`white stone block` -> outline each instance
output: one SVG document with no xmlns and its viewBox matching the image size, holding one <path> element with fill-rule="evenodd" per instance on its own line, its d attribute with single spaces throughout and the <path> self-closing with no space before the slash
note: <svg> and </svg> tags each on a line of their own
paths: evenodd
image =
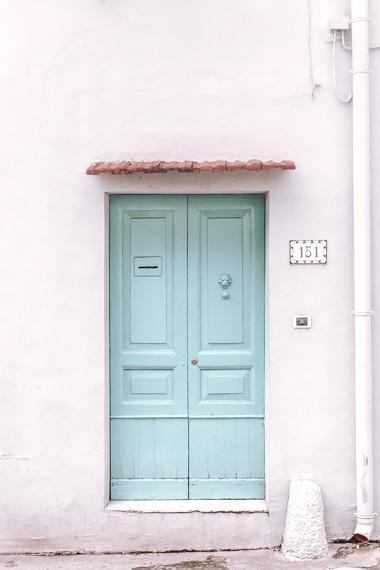
<svg viewBox="0 0 380 570">
<path fill-rule="evenodd" d="M 282 552 L 287 559 L 292 560 L 301 560 L 321 558 L 327 555 L 328 551 L 328 546 L 326 538 L 324 520 L 324 511 L 320 487 L 315 482 L 306 480 L 295 480 L 290 483 L 289 497 L 288 504 L 285 528 L 283 537 Z"/>
</svg>

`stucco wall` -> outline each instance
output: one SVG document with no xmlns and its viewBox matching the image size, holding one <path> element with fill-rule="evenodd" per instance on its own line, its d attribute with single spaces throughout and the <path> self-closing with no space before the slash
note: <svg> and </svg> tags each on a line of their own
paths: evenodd
<svg viewBox="0 0 380 570">
<path fill-rule="evenodd" d="M 1 254 L 1 389 L 0 471 L 1 505 L 0 550 L 5 551 L 79 550 L 120 551 L 256 547 L 279 544 L 282 535 L 289 479 L 312 478 L 322 486 L 329 538 L 348 537 L 353 533 L 355 504 L 352 284 L 351 107 L 336 102 L 330 78 L 331 50 L 327 25 L 332 15 L 349 14 L 348 0 L 312 0 L 312 69 L 318 84 L 314 99 L 311 94 L 307 1 L 268 0 L 264 2 L 213 0 L 195 2 L 123 0 L 3 0 L 0 26 L 2 137 L 0 250 Z M 105 511 L 108 475 L 106 312 L 106 193 L 122 192 L 267 192 L 267 306 L 266 457 L 268 514 L 130 514 Z M 246 159 L 289 158 L 297 162 L 296 172 L 150 175 L 85 177 L 85 168 L 90 162 L 105 159 Z M 329 263 L 322 267 L 290 267 L 288 260 L 288 239 L 328 238 Z M 379 302 L 379 199 L 375 191 L 379 181 L 380 109 L 373 104 L 374 273 L 374 309 Z M 291 315 L 304 312 L 313 316 L 313 328 L 307 332 L 292 329 Z M 339 55 L 340 90 L 349 87 L 349 54 Z M 380 90 L 380 52 L 373 52 L 373 94 Z M 375 319 L 375 374 L 380 369 L 379 332 Z M 380 433 L 379 391 L 375 388 L 375 432 Z M 380 7 L 371 0 L 373 21 L 380 22 Z M 380 453 L 375 479 L 380 492 Z"/>
</svg>

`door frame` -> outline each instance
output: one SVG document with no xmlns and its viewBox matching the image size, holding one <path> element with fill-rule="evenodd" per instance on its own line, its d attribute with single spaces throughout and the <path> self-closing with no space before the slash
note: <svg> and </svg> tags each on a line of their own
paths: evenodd
<svg viewBox="0 0 380 570">
<path fill-rule="evenodd" d="M 268 460 L 268 447 L 269 433 L 267 420 L 269 405 L 268 399 L 269 361 L 268 314 L 269 316 L 268 275 L 269 240 L 268 239 L 270 195 L 267 190 L 233 192 L 229 191 L 221 192 L 212 188 L 207 192 L 181 188 L 178 192 L 170 191 L 150 191 L 139 192 L 133 189 L 127 190 L 104 192 L 104 338 L 105 363 L 104 404 L 104 492 L 103 503 L 104 509 L 108 511 L 177 513 L 198 511 L 203 512 L 248 512 L 269 513 L 268 504 L 271 495 Z M 109 234 L 109 202 L 110 196 L 115 194 L 122 195 L 204 195 L 237 195 L 257 194 L 264 195 L 265 200 L 264 255 L 264 397 L 264 469 L 265 495 L 264 499 L 241 499 L 231 500 L 221 499 L 215 500 L 211 499 L 199 500 L 190 499 L 126 500 L 121 501 L 111 500 L 111 444 L 110 421 L 110 365 L 109 352 L 110 342 L 109 309 L 110 296 L 109 291 L 110 274 L 109 261 L 109 249 L 110 245 Z"/>
</svg>

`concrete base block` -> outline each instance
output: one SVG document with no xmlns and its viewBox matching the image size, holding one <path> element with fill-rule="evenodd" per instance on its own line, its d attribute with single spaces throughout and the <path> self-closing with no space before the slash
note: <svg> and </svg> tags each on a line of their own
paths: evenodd
<svg viewBox="0 0 380 570">
<path fill-rule="evenodd" d="M 323 502 L 319 486 L 314 481 L 300 480 L 291 481 L 289 495 L 287 514 L 282 547 L 282 552 L 287 559 L 292 560 L 303 560 L 321 558 L 327 555 L 328 551 L 328 546 L 325 532 Z"/>
</svg>

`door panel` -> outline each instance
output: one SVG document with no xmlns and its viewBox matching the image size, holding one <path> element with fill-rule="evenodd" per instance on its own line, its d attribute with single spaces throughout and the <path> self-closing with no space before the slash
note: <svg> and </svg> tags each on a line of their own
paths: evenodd
<svg viewBox="0 0 380 570">
<path fill-rule="evenodd" d="M 262 420 L 251 418 L 221 418 L 215 417 L 209 418 L 191 418 L 189 439 L 190 447 L 190 480 L 189 499 L 243 499 L 264 498 L 264 426 Z"/>
<path fill-rule="evenodd" d="M 242 344 L 244 337 L 243 302 L 243 265 L 242 252 L 243 217 L 230 217 L 229 212 L 219 212 L 216 218 L 212 212 L 200 212 L 200 219 L 201 245 L 202 249 L 201 264 L 203 295 L 201 302 L 204 309 L 201 314 L 201 323 L 202 346 L 205 350 L 212 344 Z M 219 276 L 226 273 L 226 267 L 233 276 L 232 290 L 234 294 L 230 296 L 228 302 L 222 298 L 221 291 L 218 281 Z M 230 289 L 225 293 L 229 294 Z"/>
<path fill-rule="evenodd" d="M 263 257 L 264 221 L 264 200 L 262 196 L 190 196 L 189 201 L 189 219 L 188 336 L 189 359 L 199 363 L 189 368 L 189 458 L 190 498 L 264 498 L 264 464 L 263 460 L 264 438 L 264 400 L 263 395 L 264 339 L 264 261 Z"/>
<path fill-rule="evenodd" d="M 179 418 L 154 418 L 146 419 L 139 418 L 135 419 L 113 419 L 111 423 L 112 458 L 111 470 L 112 474 L 112 500 L 135 499 L 183 499 L 188 497 L 188 426 L 187 419 Z"/>
<path fill-rule="evenodd" d="M 187 309 L 186 286 L 187 264 L 187 196 L 110 196 L 110 295 L 111 443 L 112 499 L 138 499 L 188 498 L 188 430 L 187 407 Z"/>
</svg>

